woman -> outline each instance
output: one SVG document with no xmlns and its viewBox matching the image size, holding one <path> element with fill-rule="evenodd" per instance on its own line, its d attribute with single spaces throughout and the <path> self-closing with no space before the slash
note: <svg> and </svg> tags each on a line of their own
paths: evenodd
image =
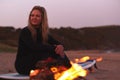
<svg viewBox="0 0 120 80">
<path fill-rule="evenodd" d="M 44 8 L 40 6 L 34 6 L 29 15 L 28 24 L 29 25 L 22 29 L 22 30 L 19 37 L 19 41 L 18 50 L 15 63 L 15 67 L 18 73 L 22 74 L 26 74 L 29 75 L 30 70 L 37 68 L 35 66 L 38 61 L 42 60 L 55 59 L 64 60 L 66 64 L 64 65 L 69 68 L 71 66 L 69 60 L 65 54 L 64 53 L 64 48 L 61 44 L 61 43 L 55 40 L 49 33 L 47 14 L 45 8 Z"/>
</svg>

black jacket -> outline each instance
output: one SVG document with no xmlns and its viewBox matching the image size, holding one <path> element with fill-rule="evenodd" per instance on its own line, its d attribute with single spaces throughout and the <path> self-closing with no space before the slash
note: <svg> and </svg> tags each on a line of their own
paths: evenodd
<svg viewBox="0 0 120 80">
<path fill-rule="evenodd" d="M 21 32 L 19 37 L 18 48 L 16 59 L 15 63 L 15 67 L 18 73 L 23 74 L 29 74 L 30 70 L 35 69 L 35 67 L 36 63 L 40 60 L 44 60 L 48 58 L 49 57 L 51 57 L 55 59 L 62 59 L 59 55 L 55 53 L 55 47 L 54 45 L 62 44 L 56 40 L 51 36 L 49 34 L 48 38 L 48 41 L 49 45 L 46 45 L 42 43 L 41 31 L 38 31 L 37 34 L 37 41 L 35 42 L 33 41 L 30 30 L 26 27 L 24 28 L 23 28 Z M 66 55 L 65 56 L 64 61 L 66 61 L 66 66 L 70 67 L 69 59 L 68 59 Z"/>
</svg>

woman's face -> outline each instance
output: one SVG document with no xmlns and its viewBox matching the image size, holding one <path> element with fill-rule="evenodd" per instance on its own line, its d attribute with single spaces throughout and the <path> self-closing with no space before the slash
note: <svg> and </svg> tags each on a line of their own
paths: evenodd
<svg viewBox="0 0 120 80">
<path fill-rule="evenodd" d="M 33 10 L 30 16 L 30 22 L 32 25 L 37 27 L 39 24 L 40 26 L 40 24 L 42 20 L 41 12 L 38 10 Z"/>
</svg>

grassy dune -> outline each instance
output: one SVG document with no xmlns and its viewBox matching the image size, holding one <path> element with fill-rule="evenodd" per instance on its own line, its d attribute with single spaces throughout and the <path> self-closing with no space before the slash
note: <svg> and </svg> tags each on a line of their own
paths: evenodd
<svg viewBox="0 0 120 80">
<path fill-rule="evenodd" d="M 0 44 L 0 52 L 16 52 L 17 50 L 17 48 L 16 47 L 12 47 L 8 45 L 1 43 Z"/>
</svg>

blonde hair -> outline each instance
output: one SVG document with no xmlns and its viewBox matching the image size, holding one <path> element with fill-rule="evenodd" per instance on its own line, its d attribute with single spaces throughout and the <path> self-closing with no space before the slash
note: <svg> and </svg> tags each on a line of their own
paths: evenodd
<svg viewBox="0 0 120 80">
<path fill-rule="evenodd" d="M 48 26 L 49 28 L 48 23 L 47 13 L 44 7 L 38 6 L 34 6 L 31 11 L 29 15 L 28 24 L 28 28 L 31 32 L 33 40 L 36 41 L 36 32 L 35 28 L 31 25 L 30 21 L 30 17 L 33 10 L 38 10 L 42 13 L 41 17 L 42 15 L 42 20 L 40 25 L 38 26 L 41 27 L 42 33 L 42 37 L 43 43 L 46 43 L 48 39 L 48 34 L 49 30 Z"/>
</svg>

